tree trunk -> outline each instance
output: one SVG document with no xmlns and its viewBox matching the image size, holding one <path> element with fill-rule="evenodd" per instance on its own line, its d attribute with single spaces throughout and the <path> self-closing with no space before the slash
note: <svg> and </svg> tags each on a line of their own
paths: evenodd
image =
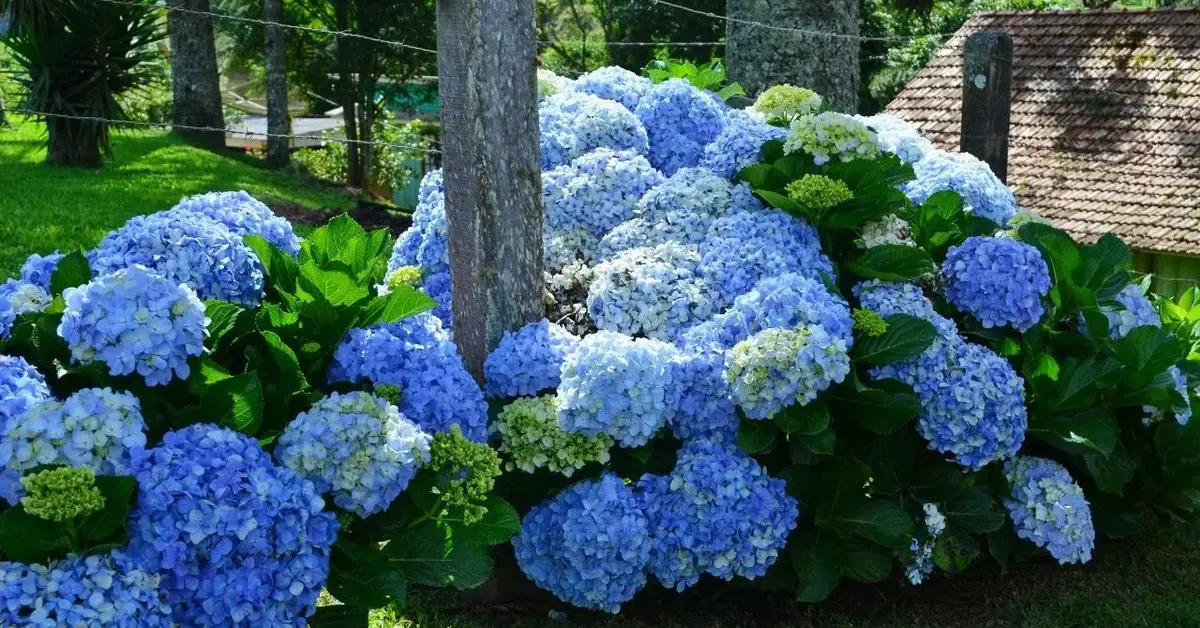
<svg viewBox="0 0 1200 628">
<path fill-rule="evenodd" d="M 369 182 L 364 183 L 360 166 L 358 138 L 357 111 L 358 97 L 352 74 L 354 69 L 353 58 L 353 42 L 348 37 L 338 37 L 336 53 L 337 57 L 339 99 L 342 105 L 345 138 L 350 141 L 347 145 L 347 184 L 352 187 L 366 188 Z M 350 0 L 334 0 L 335 27 L 339 32 L 347 32 L 351 30 L 350 17 Z"/>
<path fill-rule="evenodd" d="M 264 26 L 267 99 L 267 130 L 268 134 L 266 164 L 269 168 L 282 168 L 287 166 L 290 160 L 290 138 L 277 136 L 290 134 L 289 125 L 286 66 L 285 29 L 280 26 Z M 265 21 L 283 23 L 283 0 L 263 0 Z"/>
<path fill-rule="evenodd" d="M 359 78 L 360 94 L 362 98 L 359 122 L 359 135 L 361 140 L 365 142 L 371 142 L 375 140 L 374 133 L 375 111 L 373 98 L 376 82 L 375 77 L 360 71 Z M 374 175 L 374 147 L 369 144 L 363 144 L 359 153 L 360 159 L 360 170 L 364 183 L 364 187 L 369 190 L 375 186 Z"/>
<path fill-rule="evenodd" d="M 741 84 L 752 97 L 775 84 L 788 83 L 816 90 L 836 110 L 848 113 L 857 112 L 859 85 L 859 0 L 727 0 L 727 14 L 731 19 L 727 28 L 727 67 L 730 79 Z M 741 20 L 828 34 L 808 34 L 763 27 L 731 20 Z"/>
<path fill-rule="evenodd" d="M 445 201 L 449 232 L 455 340 L 469 371 L 482 383 L 482 364 L 505 331 L 512 330 L 543 316 L 542 239 L 543 218 L 541 204 L 537 101 L 534 0 L 437 0 L 439 88 L 444 156 Z"/>
<path fill-rule="evenodd" d="M 173 123 L 178 127 L 200 127 L 223 129 L 224 123 L 213 28 L 210 16 L 181 11 L 169 11 L 168 23 L 170 36 L 173 89 Z M 223 131 L 199 131 L 176 127 L 176 131 L 191 141 L 211 149 L 225 148 L 225 136 Z M 171 0 L 169 6 L 194 11 L 211 12 L 210 0 Z"/>
<path fill-rule="evenodd" d="M 46 118 L 48 141 L 46 164 L 99 169 L 102 165 L 102 157 L 100 149 L 101 141 L 107 132 L 103 123 L 50 116 Z"/>
</svg>

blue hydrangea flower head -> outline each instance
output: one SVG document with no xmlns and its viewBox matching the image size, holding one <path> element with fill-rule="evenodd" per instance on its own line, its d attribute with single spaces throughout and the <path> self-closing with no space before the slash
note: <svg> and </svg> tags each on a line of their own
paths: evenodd
<svg viewBox="0 0 1200 628">
<path fill-rule="evenodd" d="M 1192 414 L 1191 402 L 1187 379 L 1177 365 L 1171 365 L 1166 371 L 1172 380 L 1175 390 L 1184 400 L 1184 406 L 1173 408 L 1171 414 L 1179 425 L 1185 425 L 1189 422 Z M 1154 406 L 1144 406 L 1146 417 L 1143 422 L 1150 423 L 1155 423 L 1167 417 L 1167 411 Z"/>
<path fill-rule="evenodd" d="M 644 156 L 632 150 L 618 150 L 602 147 L 583 154 L 569 163 L 542 172 L 542 195 L 547 229 L 559 232 L 582 228 L 597 239 L 617 225 L 633 217 L 639 200 L 651 189 L 664 181 L 663 175 L 653 168 Z"/>
<path fill-rule="evenodd" d="M 620 103 L 577 91 L 573 90 L 558 93 L 539 102 L 539 123 L 542 170 L 548 170 L 563 165 L 595 149 L 604 147 L 616 150 L 630 150 L 647 155 L 648 147 L 647 131 L 632 112 Z"/>
<path fill-rule="evenodd" d="M 43 311 L 52 301 L 52 296 L 38 285 L 18 279 L 9 279 L 0 285 L 0 301 L 5 301 L 15 316 L 30 313 Z"/>
<path fill-rule="evenodd" d="M 181 200 L 174 209 L 196 213 L 210 218 L 224 225 L 237 236 L 257 235 L 287 253 L 294 256 L 300 252 L 300 241 L 287 220 L 275 215 L 269 207 L 256 199 L 245 191 L 226 191 L 195 195 Z"/>
<path fill-rule="evenodd" d="M 788 134 L 786 129 L 768 124 L 743 111 L 734 110 L 729 114 L 729 122 L 721 134 L 705 147 L 699 163 L 700 167 L 705 168 L 722 177 L 731 180 L 743 169 L 760 161 L 762 144 L 772 140 L 784 140 Z"/>
<path fill-rule="evenodd" d="M 158 447 L 136 453 L 132 466 L 140 491 L 127 528 L 130 536 L 128 554 L 162 578 L 160 587 L 179 624 L 193 626 L 302 626 L 305 618 L 315 612 L 316 600 L 328 577 L 330 552 L 339 525 L 336 516 L 324 510 L 324 503 L 313 484 L 286 467 L 276 466 L 253 438 L 210 424 L 199 424 L 166 434 Z"/>
<path fill-rule="evenodd" d="M 732 207 L 732 187 L 730 183 L 704 168 L 686 167 L 678 170 L 668 178 L 648 191 L 637 203 L 635 215 L 654 220 L 666 217 L 680 211 L 688 211 L 714 219 L 726 215 Z"/>
<path fill-rule="evenodd" d="M 652 86 L 652 81 L 618 66 L 611 66 L 597 69 L 582 75 L 574 81 L 573 86 L 575 90 L 602 98 L 619 102 L 631 111 L 636 110 L 638 104 L 642 97 Z"/>
<path fill-rule="evenodd" d="M 785 408 L 794 404 L 804 405 L 815 399 L 818 393 L 835 383 L 840 383 L 851 370 L 847 344 L 844 339 L 831 337 L 821 325 L 808 325 L 795 328 L 771 328 L 756 333 L 735 345 L 726 355 L 724 375 L 730 386 L 733 398 L 750 419 L 768 419 Z"/>
<path fill-rule="evenodd" d="M 101 626 L 119 628 L 168 628 L 175 625 L 171 610 L 158 588 L 160 578 L 142 567 L 125 552 L 116 550 L 104 554 L 73 555 L 54 563 L 49 568 L 0 562 L 0 573 L 6 574 L 0 585 L 0 622 L 7 626 Z"/>
<path fill-rule="evenodd" d="M 239 237 L 222 224 L 208 217 L 187 211 L 170 210 L 149 215 L 134 217 L 123 226 L 105 237 L 91 255 L 91 269 L 97 277 L 135 265 L 142 265 L 174 282 L 188 284 L 203 300 L 217 299 L 248 306 L 257 306 L 263 295 L 263 268 L 261 262 Z"/>
<path fill-rule="evenodd" d="M 1005 463 L 1004 470 L 1012 490 L 1011 497 L 1003 500 L 1018 536 L 1046 549 L 1061 565 L 1090 562 L 1095 537 L 1090 508 L 1081 488 L 1075 483 L 1066 469 L 1052 460 L 1028 456 L 1018 456 Z"/>
<path fill-rule="evenodd" d="M 921 136 L 919 129 L 913 125 L 889 114 L 882 113 L 870 116 L 853 116 L 858 120 L 862 122 L 876 133 L 881 149 L 899 156 L 904 163 L 914 164 L 924 158 L 925 155 L 934 150 L 932 142 Z"/>
<path fill-rule="evenodd" d="M 1122 338 L 1135 328 L 1142 326 L 1161 327 L 1161 318 L 1148 299 L 1137 285 L 1131 284 L 1126 286 L 1116 295 L 1115 299 L 1119 307 L 1101 307 L 1108 321 L 1110 337 L 1114 339 Z"/>
<path fill-rule="evenodd" d="M 20 415 L 39 403 L 50 398 L 50 393 L 43 375 L 23 358 L 0 354 L 0 434 L 7 434 L 9 421 Z"/>
<path fill-rule="evenodd" d="M 458 425 L 466 437 L 476 442 L 487 442 L 487 408 L 482 390 L 467 371 L 461 357 L 438 318 L 429 314 L 423 314 L 392 323 L 351 331 L 335 351 L 329 381 L 371 382 L 376 386 L 389 385 L 401 388 L 400 412 L 430 434 L 449 430 L 452 425 Z"/>
<path fill-rule="evenodd" d="M 286 428 L 278 441 L 274 456 L 280 463 L 312 482 L 319 493 L 332 493 L 335 504 L 362 517 L 385 510 L 406 488 L 421 466 L 429 462 L 431 437 L 400 413 L 399 409 L 386 401 L 368 393 L 355 391 L 342 395 L 335 392 L 296 417 Z"/>
<path fill-rule="evenodd" d="M 949 153 L 935 149 L 913 165 L 917 179 L 905 184 L 904 190 L 913 203 L 921 204 L 930 196 L 939 191 L 952 190 L 962 195 L 964 202 L 971 213 L 1000 225 L 1006 224 L 1018 211 L 1014 194 L 992 172 L 988 165 L 968 153 Z"/>
<path fill-rule="evenodd" d="M 124 475 L 129 471 L 132 458 L 146 445 L 145 426 L 137 397 L 127 393 L 118 393 L 106 388 L 81 389 L 63 401 L 45 400 L 32 406 L 28 411 L 5 424 L 0 440 L 0 497 L 15 505 L 25 491 L 19 479 L 29 470 L 42 465 L 63 465 L 88 468 L 98 475 Z"/>
<path fill-rule="evenodd" d="M 582 608 L 617 613 L 622 604 L 632 599 L 646 582 L 646 568 L 651 547 L 647 522 L 631 489 L 617 475 L 605 474 L 599 479 L 580 482 L 564 490 L 548 501 L 535 507 L 523 518 L 520 532 L 512 541 L 518 565 L 529 579 L 563 601 Z"/>
<path fill-rule="evenodd" d="M 684 79 L 670 79 L 653 86 L 643 95 L 636 109 L 637 117 L 644 126 L 649 138 L 649 158 L 651 163 L 669 177 L 681 168 L 698 165 L 706 146 L 721 134 L 727 123 L 726 114 L 722 106 Z"/>
<path fill-rule="evenodd" d="M 608 331 L 600 331 L 584 338 L 567 357 L 563 365 L 559 390 L 558 422 L 562 429 L 590 436 L 607 434 L 624 447 L 637 447 L 649 441 L 677 411 L 679 391 L 674 377 L 677 350 L 671 345 L 655 339 L 635 338 Z"/>
<path fill-rule="evenodd" d="M 567 354 L 575 348 L 580 340 L 560 326 L 543 319 L 526 325 L 515 332 L 506 332 L 498 345 L 486 359 L 484 365 L 484 372 L 488 395 L 495 397 L 533 396 L 543 391 L 557 388 L 560 380 L 561 368 Z"/>
<path fill-rule="evenodd" d="M 56 250 L 52 253 L 44 256 L 35 253 L 29 256 L 20 269 L 20 275 L 21 281 L 35 285 L 49 293 L 51 286 L 51 278 L 64 254 Z"/>
<path fill-rule="evenodd" d="M 676 363 L 676 379 L 680 394 L 678 411 L 668 423 L 676 437 L 682 440 L 699 437 L 718 435 L 733 439 L 738 429 L 738 418 L 729 385 L 725 378 L 725 363 L 728 350 L 717 345 L 695 346 L 684 344 Z"/>
<path fill-rule="evenodd" d="M 444 327 L 448 333 L 452 333 L 453 327 L 451 276 L 449 271 L 445 270 L 425 277 L 418 287 L 425 293 L 436 301 L 437 305 L 430 313 L 441 320 Z"/>
<path fill-rule="evenodd" d="M 740 576 L 750 579 L 762 577 L 778 557 L 796 523 L 799 512 L 796 500 L 787 494 L 784 481 L 770 477 L 758 463 L 742 453 L 728 440 L 696 439 L 687 443 L 680 452 L 675 469 L 667 476 L 645 475 L 638 484 L 638 498 L 647 517 L 651 537 L 650 570 L 666 587 L 682 591 L 693 585 L 706 573 L 727 580 Z"/>
<path fill-rule="evenodd" d="M 587 308 L 598 328 L 631 335 L 638 334 L 662 340 L 672 339 L 683 329 L 712 316 L 717 310 L 717 293 L 711 283 L 698 272 L 699 254 L 696 248 L 669 242 L 653 247 L 628 250 L 594 267 L 594 277 L 588 291 Z"/>
<path fill-rule="evenodd" d="M 16 313 L 7 298 L 0 298 L 0 340 L 4 340 L 8 338 L 11 332 L 12 327 L 15 321 Z"/>
<path fill-rule="evenodd" d="M 188 358 L 203 355 L 208 321 L 204 305 L 190 287 L 167 279 L 138 264 L 100 277 L 83 286 L 66 289 L 63 294 L 67 306 L 57 332 L 68 343 L 74 361 L 85 364 L 95 361 L 105 362 L 111 375 L 120 376 L 137 373 L 151 386 L 166 385 L 175 377 L 186 379 L 190 373 Z"/>
<path fill-rule="evenodd" d="M 801 273 L 819 281 L 823 272 L 832 279 L 835 275 L 832 264 L 821 250 L 817 233 L 807 222 L 778 210 L 766 210 L 761 212 L 738 212 L 715 220 L 700 247 L 701 259 L 700 272 L 715 284 L 723 304 L 729 304 L 738 296 L 746 293 L 763 279 L 790 273 Z"/>
<path fill-rule="evenodd" d="M 1008 325 L 1022 332 L 1027 331 L 1040 320 L 1045 311 L 1042 301 L 1052 287 L 1048 266 L 1038 249 L 1028 244 L 1007 238 L 992 238 L 973 236 L 968 238 L 960 245 L 950 248 L 942 267 L 947 301 L 976 318 L 987 328 Z"/>
<path fill-rule="evenodd" d="M 43 565 L 14 562 L 0 562 L 0 625 L 9 626 L 18 626 L 35 625 L 31 619 L 36 611 L 46 605 L 43 596 L 48 582 L 49 568 Z"/>
</svg>

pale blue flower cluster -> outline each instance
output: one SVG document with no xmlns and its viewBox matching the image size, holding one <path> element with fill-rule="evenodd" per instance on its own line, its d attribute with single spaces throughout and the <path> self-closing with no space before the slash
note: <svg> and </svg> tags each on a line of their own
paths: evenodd
<svg viewBox="0 0 1200 628">
<path fill-rule="evenodd" d="M 591 436 L 607 434 L 624 447 L 636 447 L 647 443 L 676 412 L 679 392 L 674 379 L 675 361 L 679 354 L 673 346 L 658 340 L 632 337 L 608 331 L 600 331 L 584 338 L 568 356 L 563 364 L 559 389 L 558 422 L 564 430 Z"/>
<path fill-rule="evenodd" d="M 400 413 L 399 409 L 382 399 L 365 392 L 356 391 L 341 395 L 336 392 L 322 399 L 290 422 L 278 440 L 275 456 L 279 463 L 314 483 L 318 493 L 332 493 L 335 504 L 362 517 L 386 510 L 399 494 L 404 491 L 421 466 L 429 462 L 431 437 Z"/>
<path fill-rule="evenodd" d="M 8 422 L 51 396 L 43 375 L 23 358 L 0 354 L 0 435 L 8 434 Z"/>
<path fill-rule="evenodd" d="M 637 204 L 634 217 L 616 226 L 601 238 L 596 258 L 607 261 L 620 252 L 640 247 L 650 247 L 669 242 L 694 245 L 699 244 L 704 240 L 713 220 L 733 210 L 733 188 L 729 183 L 703 168 L 682 168 L 668 179 L 647 192 Z"/>
<path fill-rule="evenodd" d="M 729 123 L 718 137 L 705 147 L 699 165 L 724 178 L 732 180 L 742 169 L 759 161 L 761 157 L 761 148 L 764 143 L 771 140 L 784 140 L 787 136 L 787 129 L 768 124 L 743 111 L 736 110 L 729 113 Z"/>
<path fill-rule="evenodd" d="M 419 184 L 418 203 L 413 215 L 413 225 L 398 238 L 393 248 L 393 253 L 387 270 L 391 272 L 403 266 L 425 266 L 424 271 L 428 274 L 441 271 L 448 262 L 448 233 L 445 229 L 444 204 L 444 184 L 442 170 L 432 170 L 424 176 Z M 431 264 L 421 264 L 422 258 Z M 425 254 L 420 255 L 424 246 Z M 425 245 L 427 239 L 429 244 Z"/>
<path fill-rule="evenodd" d="M 1038 323 L 1045 311 L 1042 300 L 1050 291 L 1052 284 L 1048 266 L 1038 249 L 1028 244 L 1007 238 L 994 238 L 971 236 L 960 245 L 950 248 L 942 267 L 942 273 L 945 280 L 945 297 L 950 303 L 979 320 L 985 328 L 1008 325 L 1023 333 Z"/>
<path fill-rule="evenodd" d="M 300 240 L 295 234 L 290 222 L 283 218 L 275 215 L 270 208 L 244 191 L 228 191 L 201 194 L 183 199 L 174 209 L 190 212 L 206 216 L 224 225 L 237 236 L 257 235 L 290 255 L 297 255 L 300 250 Z"/>
<path fill-rule="evenodd" d="M 47 291 L 36 284 L 16 279 L 9 279 L 0 285 L 0 301 L 5 301 L 16 316 L 30 313 L 43 311 L 51 302 L 51 296 Z"/>
<path fill-rule="evenodd" d="M 721 134 L 727 123 L 727 117 L 722 105 L 683 79 L 670 79 L 653 86 L 642 96 L 635 111 L 649 138 L 649 157 L 651 164 L 668 176 L 673 175 L 680 168 L 698 165 L 706 146 Z"/>
<path fill-rule="evenodd" d="M 542 173 L 542 194 L 547 230 L 559 233 L 581 227 L 597 239 L 622 222 L 633 217 L 638 201 L 650 190 L 664 181 L 664 177 L 640 154 L 631 150 L 614 150 L 607 148 L 598 148 L 579 157 L 569 163 Z"/>
<path fill-rule="evenodd" d="M 326 505 L 311 483 L 285 467 L 276 466 L 253 438 L 210 424 L 199 424 L 166 434 L 158 447 L 136 453 L 132 467 L 140 490 L 128 527 L 130 538 L 128 552 L 149 570 L 162 576 L 161 588 L 178 624 L 190 626 L 298 626 L 315 611 L 317 598 L 328 576 L 330 553 L 339 526 L 335 515 L 322 509 Z"/>
<path fill-rule="evenodd" d="M 142 265 L 177 283 L 185 283 L 195 290 L 202 300 L 217 299 L 243 305 L 256 306 L 262 298 L 264 277 L 262 264 L 250 249 L 228 228 L 212 219 L 189 211 L 171 210 L 145 216 L 137 216 L 115 231 L 108 234 L 90 255 L 91 267 L 94 274 L 100 276 L 135 265 Z"/>
<path fill-rule="evenodd" d="M 700 246 L 701 260 L 699 272 L 714 283 L 723 304 L 729 304 L 738 296 L 747 292 L 763 279 L 789 273 L 801 273 L 819 280 L 822 272 L 832 279 L 835 275 L 832 263 L 822 252 L 816 231 L 805 221 L 780 211 L 767 210 L 760 212 L 746 212 L 734 213 L 714 221 L 705 240 Z"/>
<path fill-rule="evenodd" d="M 913 165 L 917 179 L 906 184 L 903 189 L 913 203 L 919 204 L 938 191 L 953 190 L 962 196 L 967 209 L 975 215 L 1001 225 L 1006 224 L 1018 211 L 1015 197 L 1009 188 L 993 174 L 988 165 L 967 153 L 950 153 L 935 149 Z"/>
<path fill-rule="evenodd" d="M 639 483 L 639 499 L 648 520 L 651 539 L 650 570 L 664 586 L 682 591 L 697 583 L 701 575 L 706 573 L 727 580 L 739 576 L 751 579 L 762 577 L 777 559 L 797 521 L 799 504 L 786 491 L 785 481 L 773 478 L 755 461 L 742 453 L 729 441 L 697 439 L 689 442 L 681 450 L 674 470 L 667 476 L 644 476 Z"/>
<path fill-rule="evenodd" d="M 858 120 L 865 124 L 876 133 L 881 150 L 895 154 L 905 163 L 914 164 L 924 158 L 924 156 L 934 149 L 932 142 L 922 136 L 916 126 L 886 113 L 882 113 L 870 116 L 853 116 Z"/>
<path fill-rule="evenodd" d="M 20 275 L 21 281 L 35 285 L 49 293 L 51 286 L 51 278 L 56 269 L 59 262 L 65 255 L 56 250 L 52 253 L 44 256 L 37 254 L 30 255 L 20 268 Z"/>
<path fill-rule="evenodd" d="M 1123 338 L 1136 327 L 1147 326 L 1161 327 L 1161 319 L 1157 311 L 1137 285 L 1131 284 L 1124 287 L 1115 297 L 1118 306 L 1106 306 L 1101 308 L 1108 321 L 1109 329 L 1109 336 L 1113 339 Z"/>
<path fill-rule="evenodd" d="M 842 382 L 851 369 L 845 343 L 833 340 L 819 325 L 792 329 L 771 328 L 761 331 L 738 343 L 726 354 L 725 375 L 735 401 L 750 419 L 770 419 L 778 412 L 794 404 L 805 405 L 835 382 Z"/>
<path fill-rule="evenodd" d="M 1018 456 L 1005 463 L 1004 471 L 1012 490 L 1011 497 L 1003 500 L 1018 536 L 1046 549 L 1061 565 L 1090 562 L 1095 537 L 1090 507 L 1081 489 L 1063 466 L 1052 460 L 1028 456 Z"/>
<path fill-rule="evenodd" d="M 147 571 L 123 551 L 115 550 L 105 554 L 73 555 L 54 563 L 49 567 L 16 563 L 0 563 L 0 625 L 45 628 L 72 626 L 127 628 L 168 628 L 176 625 L 169 605 L 165 603 L 159 590 L 160 577 Z"/>
<path fill-rule="evenodd" d="M 726 348 L 712 345 L 696 346 L 684 344 L 676 364 L 676 380 L 679 390 L 679 408 L 669 422 L 672 431 L 677 438 L 684 439 L 704 436 L 717 435 L 732 438 L 736 436 L 738 420 L 729 385 L 725 378 Z"/>
<path fill-rule="evenodd" d="M 878 136 L 861 121 L 852 116 L 832 111 L 828 111 L 813 115 L 804 115 L 792 120 L 784 147 L 785 153 L 805 152 L 812 156 L 815 165 L 823 165 L 835 159 L 839 161 L 851 161 L 857 159 L 873 159 L 878 156 L 881 147 Z"/>
<path fill-rule="evenodd" d="M 1005 359 L 989 349 L 966 341 L 958 334 L 953 322 L 935 313 L 932 305 L 914 285 L 883 282 L 872 280 L 855 286 L 854 292 L 863 306 L 885 317 L 903 313 L 931 321 L 939 334 L 930 347 L 915 359 L 872 368 L 871 375 L 875 378 L 894 378 L 912 386 L 922 402 L 922 411 L 917 424 L 918 432 L 929 441 L 931 449 L 951 455 L 955 462 L 967 468 L 977 470 L 992 462 L 1008 458 L 1016 453 L 1023 443 L 1027 424 L 1027 413 L 1024 403 L 1024 382 Z"/>
<path fill-rule="evenodd" d="M 642 97 L 652 87 L 652 81 L 618 66 L 600 68 L 584 74 L 574 81 L 573 86 L 575 90 L 602 98 L 619 102 L 631 111 L 635 111 Z"/>
<path fill-rule="evenodd" d="M 587 308 L 598 328 L 630 335 L 641 335 L 662 340 L 673 339 L 682 330 L 715 314 L 717 310 L 717 295 L 713 286 L 698 272 L 699 254 L 696 248 L 670 242 L 650 248 L 639 248 L 626 251 L 595 267 L 593 280 L 588 291 Z"/>
<path fill-rule="evenodd" d="M 13 324 L 17 315 L 8 300 L 4 298 L 0 298 L 0 340 L 5 340 L 10 336 Z"/>
<path fill-rule="evenodd" d="M 105 362 L 111 375 L 122 376 L 137 373 L 151 386 L 167 385 L 175 376 L 186 380 L 190 373 L 188 358 L 203 354 L 209 319 L 205 315 L 205 307 L 190 287 L 164 278 L 138 264 L 100 277 L 81 287 L 66 289 L 63 294 L 67 306 L 57 332 L 68 343 L 74 361 L 85 364 L 96 361 Z"/>
<path fill-rule="evenodd" d="M 932 573 L 934 568 L 933 553 L 937 540 L 945 530 L 946 518 L 934 503 L 924 503 L 923 508 L 926 533 L 923 541 L 913 537 L 909 547 L 911 558 L 905 565 L 905 575 L 911 584 L 918 585 L 924 582 Z"/>
<path fill-rule="evenodd" d="M 615 613 L 644 586 L 651 545 L 647 521 L 632 490 L 616 475 L 606 474 L 599 479 L 580 482 L 564 490 L 548 501 L 533 508 L 523 519 L 520 532 L 512 541 L 517 562 L 524 573 L 538 586 L 549 591 L 563 601 L 579 607 Z"/>
<path fill-rule="evenodd" d="M 563 165 L 595 149 L 604 147 L 616 150 L 631 150 L 643 154 L 649 152 L 647 130 L 633 113 L 620 103 L 577 91 L 572 90 L 560 92 L 541 101 L 539 105 L 540 148 L 542 169 L 547 170 Z"/>
<path fill-rule="evenodd" d="M 96 475 L 120 475 L 128 473 L 131 459 L 146 445 L 145 427 L 138 398 L 128 393 L 117 393 L 105 387 L 79 390 L 63 401 L 44 400 L 34 405 L 25 413 L 6 423 L 0 438 L 0 497 L 12 504 L 16 504 L 25 491 L 19 479 L 28 471 L 41 465 L 61 465 L 90 468 Z"/>
<path fill-rule="evenodd" d="M 534 396 L 544 391 L 555 389 L 559 385 L 562 367 L 567 355 L 578 345 L 579 339 L 562 327 L 545 319 L 525 325 L 516 332 L 506 332 L 497 346 L 485 360 L 484 371 L 488 396 L 496 397 L 511 397 Z"/>
<path fill-rule="evenodd" d="M 392 323 L 351 331 L 336 350 L 329 377 L 331 381 L 370 382 L 376 386 L 391 385 L 399 387 L 402 392 L 399 410 L 429 433 L 446 432 L 453 425 L 458 425 L 465 437 L 477 442 L 487 442 L 487 406 L 481 389 L 467 371 L 460 355 L 437 317 L 427 314 L 416 316 Z"/>
</svg>

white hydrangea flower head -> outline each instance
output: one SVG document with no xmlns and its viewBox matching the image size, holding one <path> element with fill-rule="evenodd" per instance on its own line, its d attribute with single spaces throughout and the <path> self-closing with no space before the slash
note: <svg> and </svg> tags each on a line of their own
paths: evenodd
<svg viewBox="0 0 1200 628">
<path fill-rule="evenodd" d="M 537 77 L 539 100 L 543 99 L 570 88 L 571 81 L 564 77 L 558 75 L 549 69 L 543 68 L 537 68 Z"/>
<path fill-rule="evenodd" d="M 20 282 L 7 295 L 8 301 L 16 315 L 42 311 L 48 306 L 52 299 L 49 293 L 37 285 L 25 282 Z"/>
<path fill-rule="evenodd" d="M 657 246 L 631 249 L 595 267 L 595 276 L 588 293 L 587 306 L 598 328 L 631 335 L 639 334 L 662 340 L 674 339 L 684 328 L 716 314 L 718 296 L 714 285 L 699 273 L 700 254 L 697 247 L 668 242 Z"/>
<path fill-rule="evenodd" d="M 916 246 L 911 238 L 908 223 L 894 214 L 889 214 L 881 219 L 864 225 L 861 234 L 861 248 L 871 248 L 883 245 L 893 245 Z"/>
<path fill-rule="evenodd" d="M 848 115 L 830 111 L 814 115 L 802 116 L 792 121 L 788 138 L 785 142 L 784 151 L 789 154 L 803 151 L 812 155 L 817 165 L 822 165 L 834 159 L 849 161 L 860 158 L 873 159 L 880 154 L 880 145 L 878 135 L 862 122 Z"/>
</svg>

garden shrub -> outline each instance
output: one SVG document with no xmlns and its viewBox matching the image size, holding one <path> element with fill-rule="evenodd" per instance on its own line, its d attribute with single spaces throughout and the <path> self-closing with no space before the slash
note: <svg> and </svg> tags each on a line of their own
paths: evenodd
<svg viewBox="0 0 1200 628">
<path fill-rule="evenodd" d="M 822 601 L 842 582 L 949 577 L 990 559 L 1002 565 L 1040 555 L 1064 564 L 1088 562 L 1098 539 L 1136 534 L 1147 514 L 1191 522 L 1200 508 L 1200 426 L 1192 421 L 1194 296 L 1161 304 L 1167 324 L 1130 276 L 1130 250 L 1111 234 L 1085 244 L 1018 208 L 1010 191 L 973 157 L 938 152 L 903 121 L 824 111 L 807 89 L 777 88 L 760 107 L 737 111 L 682 79 L 652 80 L 605 70 L 578 83 L 541 73 L 554 87 L 542 99 L 547 317 L 507 333 L 485 362 L 483 386 L 468 374 L 453 342 L 448 230 L 440 172 L 424 177 L 412 228 L 395 241 L 340 217 L 303 240 L 244 193 L 206 194 L 114 230 L 94 251 L 31 255 L 20 277 L 0 286 L 0 528 L 0 616 L 7 623 L 246 625 L 365 624 L 367 609 L 404 601 L 406 586 L 473 588 L 492 573 L 490 546 L 511 541 L 515 563 L 533 583 L 575 606 L 615 613 L 650 583 L 683 592 L 707 576 L 790 590 L 802 602 Z M 322 587 L 344 605 L 314 608 Z"/>
</svg>

